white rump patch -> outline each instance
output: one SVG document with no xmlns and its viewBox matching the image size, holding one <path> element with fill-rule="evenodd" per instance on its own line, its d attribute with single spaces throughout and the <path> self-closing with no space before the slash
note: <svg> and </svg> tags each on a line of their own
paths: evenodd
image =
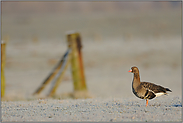
<svg viewBox="0 0 183 123">
<path fill-rule="evenodd" d="M 156 97 L 166 94 L 167 93 L 155 93 Z"/>
</svg>

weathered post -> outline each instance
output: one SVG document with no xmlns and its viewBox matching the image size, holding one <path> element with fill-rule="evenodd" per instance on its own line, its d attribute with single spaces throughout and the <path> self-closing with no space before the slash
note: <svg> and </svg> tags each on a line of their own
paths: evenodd
<svg viewBox="0 0 183 123">
<path fill-rule="evenodd" d="M 33 95 L 38 94 L 43 90 L 46 86 L 47 85 L 52 81 L 50 80 L 53 80 L 55 76 L 56 76 L 63 65 L 64 60 L 65 56 L 67 53 L 67 51 L 61 59 L 56 66 L 48 76 L 43 82 L 41 86 L 33 93 Z"/>
<path fill-rule="evenodd" d="M 82 46 L 81 42 L 81 38 L 79 34 L 80 33 L 74 32 L 73 33 L 69 33 L 67 36 L 68 43 L 68 47 L 72 49 L 71 56 L 71 62 L 72 76 L 73 80 L 74 90 L 73 96 L 76 98 L 79 97 L 77 98 L 84 97 L 88 97 L 87 87 L 86 85 L 84 71 L 83 67 L 82 54 L 81 50 Z"/>
<path fill-rule="evenodd" d="M 33 93 L 38 95 L 53 78 L 52 86 L 49 94 L 47 95 L 52 97 L 55 96 L 56 91 L 61 82 L 61 78 L 62 79 L 65 72 L 69 65 L 70 64 L 71 64 L 72 74 L 74 89 L 74 93 L 70 93 L 73 98 L 88 98 L 93 97 L 88 93 L 87 88 L 85 81 L 85 78 L 83 65 L 81 48 L 82 48 L 81 42 L 81 38 L 79 34 L 80 33 L 69 33 L 67 36 L 68 45 L 68 49 L 60 61 L 49 75 L 43 82 L 41 86 Z"/>
<path fill-rule="evenodd" d="M 2 40 L 1 43 L 1 96 L 2 98 L 5 94 L 5 77 L 4 72 L 5 62 L 6 56 L 6 52 L 5 47 L 6 49 L 6 45 L 5 41 Z"/>
<path fill-rule="evenodd" d="M 62 59 L 59 63 L 49 75 L 43 82 L 41 86 L 33 93 L 33 95 L 37 94 L 41 94 L 40 93 L 46 86 L 47 85 L 49 84 L 54 77 L 58 72 L 62 65 Z"/>
<path fill-rule="evenodd" d="M 50 96 L 54 96 L 55 93 L 57 89 L 61 82 L 61 78 L 62 79 L 65 72 L 69 65 L 70 61 L 70 55 L 71 49 L 68 49 L 68 50 L 64 56 L 63 59 L 63 63 L 59 71 L 55 77 L 52 84 L 52 87 L 49 94 L 47 95 Z"/>
</svg>

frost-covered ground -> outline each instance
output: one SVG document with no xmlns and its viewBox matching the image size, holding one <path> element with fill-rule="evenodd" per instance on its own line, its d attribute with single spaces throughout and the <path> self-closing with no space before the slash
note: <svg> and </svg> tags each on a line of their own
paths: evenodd
<svg viewBox="0 0 183 123">
<path fill-rule="evenodd" d="M 144 122 L 151 121 L 182 121 L 181 117 L 182 107 L 181 101 L 180 97 L 166 96 L 149 101 L 149 105 L 147 108 L 145 105 L 145 101 L 136 99 L 136 100 L 130 98 L 126 99 L 120 98 L 110 98 L 80 99 L 74 100 L 70 99 L 64 100 L 57 100 L 49 99 L 29 101 L 2 102 L 2 117 L 3 121 L 17 121 L 21 122 L 26 121 L 49 121 L 53 122 L 55 121 L 59 122 L 64 121 L 93 121 L 97 122 L 102 121 L 108 122 L 111 121 L 115 122 L 118 121 L 140 121 Z"/>
</svg>

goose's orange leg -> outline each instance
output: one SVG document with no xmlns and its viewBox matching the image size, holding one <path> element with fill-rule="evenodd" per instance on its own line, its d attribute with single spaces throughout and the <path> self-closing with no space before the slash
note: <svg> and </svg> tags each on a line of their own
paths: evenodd
<svg viewBox="0 0 183 123">
<path fill-rule="evenodd" d="M 146 108 L 148 105 L 148 100 L 146 100 Z"/>
</svg>

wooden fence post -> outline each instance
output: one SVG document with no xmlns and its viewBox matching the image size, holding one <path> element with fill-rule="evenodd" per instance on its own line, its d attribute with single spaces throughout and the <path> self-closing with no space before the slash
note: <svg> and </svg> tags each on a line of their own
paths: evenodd
<svg viewBox="0 0 183 123">
<path fill-rule="evenodd" d="M 81 38 L 79 34 L 80 33 L 72 32 L 74 33 L 69 33 L 67 36 L 68 43 L 68 47 L 72 49 L 71 56 L 71 63 L 72 75 L 74 88 L 74 92 L 73 94 L 75 98 L 85 97 L 89 97 L 87 90 L 87 86 L 86 85 L 84 71 L 83 66 L 81 47 L 82 48 L 81 42 Z"/>
<path fill-rule="evenodd" d="M 4 70 L 5 64 L 6 54 L 5 50 L 6 52 L 5 47 L 6 49 L 6 43 L 3 41 L 1 41 L 1 97 L 4 97 L 5 93 L 5 79 Z"/>
<path fill-rule="evenodd" d="M 49 94 L 47 95 L 50 96 L 54 96 L 56 90 L 61 82 L 61 80 L 69 64 L 71 64 L 72 71 L 72 75 L 74 88 L 74 93 L 71 94 L 72 97 L 77 98 L 91 98 L 92 96 L 88 93 L 87 88 L 85 81 L 84 70 L 83 65 L 81 48 L 82 48 L 81 42 L 81 38 L 79 34 L 80 33 L 69 33 L 67 36 L 68 45 L 68 49 L 66 53 L 64 55 L 61 60 L 56 66 L 50 74 L 44 81 L 42 85 L 33 93 L 38 95 L 53 78 L 53 81 L 51 89 Z"/>
</svg>

